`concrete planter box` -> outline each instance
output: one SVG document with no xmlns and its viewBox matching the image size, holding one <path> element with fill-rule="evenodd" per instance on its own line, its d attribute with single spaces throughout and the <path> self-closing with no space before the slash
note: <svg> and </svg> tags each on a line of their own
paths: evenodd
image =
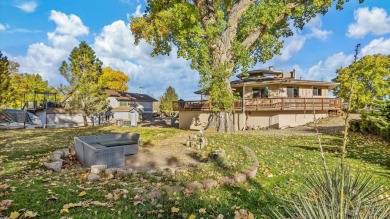
<svg viewBox="0 0 390 219">
<path fill-rule="evenodd" d="M 76 155 L 79 160 L 82 164 L 86 166 L 97 165 L 107 165 L 107 167 L 123 167 L 125 163 L 125 155 L 135 154 L 138 153 L 139 137 L 141 135 L 134 133 L 126 133 L 122 134 L 110 134 L 102 135 L 80 136 L 74 138 L 75 142 L 75 147 Z"/>
</svg>

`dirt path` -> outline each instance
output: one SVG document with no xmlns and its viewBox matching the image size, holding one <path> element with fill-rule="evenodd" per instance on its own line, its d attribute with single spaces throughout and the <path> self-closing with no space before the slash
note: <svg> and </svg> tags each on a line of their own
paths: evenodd
<svg viewBox="0 0 390 219">
<path fill-rule="evenodd" d="M 198 162 L 192 155 L 197 150 L 187 147 L 183 147 L 186 143 L 188 136 L 197 134 L 197 131 L 184 131 L 170 138 L 159 141 L 155 141 L 140 147 L 138 155 L 131 155 L 126 157 L 126 166 L 130 167 L 137 170 L 149 170 L 151 169 L 160 170 L 168 168 L 172 169 L 183 166 L 197 164 Z M 313 122 L 308 124 L 292 128 L 280 129 L 271 129 L 248 131 L 243 131 L 238 133 L 252 134 L 279 135 L 287 136 L 290 135 L 315 135 L 316 133 Z M 317 125 L 320 133 L 327 134 L 340 134 L 344 129 L 344 117 L 330 117 L 319 120 Z M 360 114 L 352 114 L 349 119 L 355 119 L 360 118 Z"/>
<path fill-rule="evenodd" d="M 158 170 L 162 170 L 167 168 L 172 169 L 183 166 L 195 164 L 199 162 L 191 155 L 196 151 L 192 148 L 182 146 L 185 145 L 189 135 L 193 135 L 197 133 L 193 131 L 186 131 L 181 133 L 170 138 L 159 141 L 154 141 L 146 145 L 140 146 L 139 153 L 135 155 L 131 155 L 126 157 L 126 166 L 127 166 L 136 170 L 148 170 L 153 169 Z"/>
</svg>

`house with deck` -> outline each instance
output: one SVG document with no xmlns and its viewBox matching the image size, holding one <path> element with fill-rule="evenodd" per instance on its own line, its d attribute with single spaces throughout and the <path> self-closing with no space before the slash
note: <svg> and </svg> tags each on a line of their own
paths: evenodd
<svg viewBox="0 0 390 219">
<path fill-rule="evenodd" d="M 237 101 L 235 101 L 232 119 L 236 130 L 242 130 L 246 128 L 283 128 L 292 127 L 305 124 L 314 120 L 314 115 L 317 119 L 326 117 L 330 114 L 339 112 L 342 107 L 342 102 L 340 98 L 333 98 L 329 97 L 329 91 L 339 85 L 338 83 L 308 80 L 296 79 L 295 75 L 295 71 L 288 72 L 276 71 L 271 67 L 266 70 L 256 70 L 243 74 L 237 75 L 238 80 L 231 81 L 231 86 L 237 97 Z M 179 128 L 200 130 L 206 127 L 211 111 L 211 103 L 207 100 L 200 100 L 196 101 L 179 101 L 173 102 L 174 110 L 179 111 Z"/>
</svg>

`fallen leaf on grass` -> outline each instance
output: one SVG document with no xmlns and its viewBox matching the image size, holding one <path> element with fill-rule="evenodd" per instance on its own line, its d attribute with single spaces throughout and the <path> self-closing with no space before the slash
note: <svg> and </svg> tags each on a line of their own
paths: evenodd
<svg viewBox="0 0 390 219">
<path fill-rule="evenodd" d="M 78 196 L 81 197 L 86 195 L 87 193 L 85 191 L 81 191 L 83 192 L 80 192 Z"/>
<path fill-rule="evenodd" d="M 171 210 L 172 213 L 176 213 L 179 212 L 180 209 L 175 207 L 172 207 Z"/>
<path fill-rule="evenodd" d="M 38 214 L 38 212 L 26 211 L 24 215 L 25 217 L 29 218 L 33 218 L 37 216 Z"/>
<path fill-rule="evenodd" d="M 186 219 L 196 219 L 196 215 L 192 214 Z"/>
<path fill-rule="evenodd" d="M 19 212 L 15 212 L 17 211 L 13 212 L 12 212 L 9 217 L 11 219 L 15 219 L 19 217 L 20 216 Z"/>
<path fill-rule="evenodd" d="M 2 200 L 0 203 L 0 211 L 4 211 L 9 209 L 8 208 L 12 205 L 13 200 Z"/>
<path fill-rule="evenodd" d="M 133 197 L 134 205 L 135 206 L 139 204 L 142 204 L 144 200 L 145 199 L 141 196 L 137 195 Z"/>
</svg>

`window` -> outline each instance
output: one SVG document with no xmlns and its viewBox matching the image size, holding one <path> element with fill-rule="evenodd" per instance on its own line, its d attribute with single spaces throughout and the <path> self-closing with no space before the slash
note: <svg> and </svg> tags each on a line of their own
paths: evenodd
<svg viewBox="0 0 390 219">
<path fill-rule="evenodd" d="M 264 86 L 266 87 L 261 87 L 261 98 L 268 98 L 268 86 Z"/>
<path fill-rule="evenodd" d="M 299 87 L 287 87 L 287 96 L 290 97 L 299 97 Z"/>
<path fill-rule="evenodd" d="M 258 88 L 253 88 L 252 94 L 252 98 L 259 98 L 260 96 L 260 88 L 256 87 Z"/>
<path fill-rule="evenodd" d="M 253 90 L 252 97 L 253 98 L 268 98 L 268 86 L 264 86 L 266 87 L 255 87 L 251 90 Z"/>
<path fill-rule="evenodd" d="M 121 107 L 122 106 L 129 106 L 129 102 L 127 101 L 119 101 Z"/>
<path fill-rule="evenodd" d="M 318 88 L 314 87 L 313 90 L 313 96 L 322 96 L 322 88 Z"/>
</svg>

